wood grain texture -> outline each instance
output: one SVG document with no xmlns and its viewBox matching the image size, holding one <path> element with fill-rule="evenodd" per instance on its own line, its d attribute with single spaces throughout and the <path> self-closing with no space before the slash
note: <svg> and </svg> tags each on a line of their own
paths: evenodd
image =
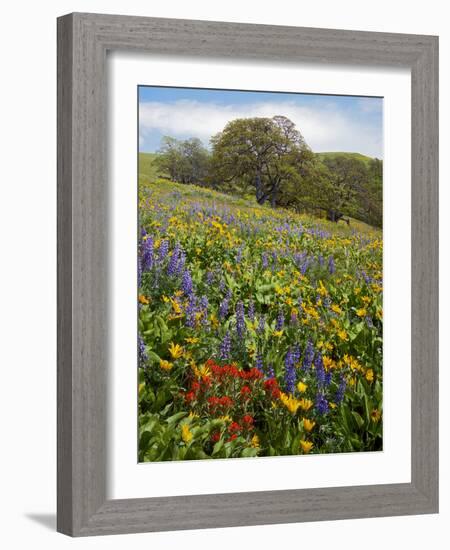
<svg viewBox="0 0 450 550">
<path fill-rule="evenodd" d="M 75 536 L 310 521 L 438 512 L 438 109 L 438 37 L 305 28 L 87 14 L 69 14 L 58 21 L 58 531 Z M 184 56 L 221 57 L 294 63 L 303 62 L 411 67 L 412 77 L 412 482 L 402 484 L 187 496 L 107 501 L 106 496 L 106 386 L 108 367 L 108 234 L 109 193 L 106 166 L 106 51 L 126 49 L 155 54 Z"/>
</svg>

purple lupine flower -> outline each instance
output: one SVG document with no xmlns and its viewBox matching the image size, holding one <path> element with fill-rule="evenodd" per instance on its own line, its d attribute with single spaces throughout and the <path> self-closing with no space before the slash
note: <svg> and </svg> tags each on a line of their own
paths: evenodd
<svg viewBox="0 0 450 550">
<path fill-rule="evenodd" d="M 222 292 L 225 290 L 225 281 L 222 277 L 219 282 L 219 291 Z"/>
<path fill-rule="evenodd" d="M 168 253 L 169 249 L 169 242 L 166 238 L 161 242 L 158 253 L 158 258 L 159 262 L 162 262 L 166 257 Z"/>
<path fill-rule="evenodd" d="M 296 344 L 293 348 L 292 352 L 292 356 L 294 364 L 295 365 L 297 365 L 299 363 L 301 354 L 301 350 L 299 344 Z"/>
<path fill-rule="evenodd" d="M 327 388 L 330 384 L 332 379 L 332 373 L 331 371 L 327 371 L 325 372 L 324 383 Z"/>
<path fill-rule="evenodd" d="M 315 356 L 314 360 L 314 364 L 317 382 L 319 387 L 324 387 L 325 383 L 325 372 L 322 355 L 321 353 L 317 353 Z"/>
<path fill-rule="evenodd" d="M 368 284 L 372 283 L 374 279 L 367 275 L 365 271 L 362 271 L 361 274 L 364 279 L 365 283 Z"/>
<path fill-rule="evenodd" d="M 372 319 L 370 316 L 366 316 L 365 319 L 366 323 L 368 327 L 369 328 L 373 328 L 374 326 Z"/>
<path fill-rule="evenodd" d="M 196 316 L 197 310 L 196 303 L 197 301 L 195 295 L 191 294 L 189 297 L 187 305 L 185 311 L 186 319 L 185 323 L 187 327 L 191 328 L 195 328 L 196 324 Z"/>
<path fill-rule="evenodd" d="M 219 306 L 219 318 L 220 320 L 224 320 L 228 313 L 229 307 L 229 303 L 230 299 L 228 295 L 228 293 L 221 302 Z"/>
<path fill-rule="evenodd" d="M 167 272 L 169 276 L 173 276 L 175 275 L 177 271 L 178 263 L 180 252 L 180 248 L 178 243 L 177 243 L 174 248 L 171 255 L 167 269 Z"/>
<path fill-rule="evenodd" d="M 263 366 L 264 368 L 263 361 L 263 360 L 261 352 L 258 351 L 255 358 L 255 365 L 257 369 L 261 372 L 263 372 Z"/>
<path fill-rule="evenodd" d="M 275 329 L 278 331 L 282 330 L 284 326 L 285 319 L 282 310 L 280 310 L 276 321 L 276 325 Z"/>
<path fill-rule="evenodd" d="M 209 303 L 208 299 L 204 294 L 200 299 L 199 305 L 199 309 L 202 315 L 202 323 L 207 325 L 208 321 L 208 311 Z"/>
<path fill-rule="evenodd" d="M 298 322 L 298 316 L 296 312 L 291 312 L 290 320 L 290 324 L 292 325 L 296 325 Z"/>
<path fill-rule="evenodd" d="M 308 341 L 305 348 L 303 362 L 302 367 L 305 371 L 309 371 L 311 367 L 314 357 L 315 352 L 314 351 L 314 347 L 310 339 Z"/>
<path fill-rule="evenodd" d="M 206 281 L 208 285 L 212 285 L 214 278 L 214 273 L 212 271 L 208 271 L 206 275 Z"/>
<path fill-rule="evenodd" d="M 183 272 L 181 284 L 181 288 L 186 296 L 189 296 L 193 294 L 193 284 L 191 275 L 189 270 L 187 269 Z"/>
<path fill-rule="evenodd" d="M 265 316 L 263 315 L 262 314 L 259 318 L 258 326 L 257 328 L 257 332 L 258 334 L 262 334 L 264 332 L 265 328 Z"/>
<path fill-rule="evenodd" d="M 142 268 L 144 271 L 148 271 L 152 269 L 154 262 L 154 242 L 152 236 L 147 236 L 147 238 L 142 241 L 142 251 L 141 255 L 142 259 Z"/>
<path fill-rule="evenodd" d="M 330 274 L 334 274 L 336 270 L 335 267 L 335 261 L 333 256 L 331 254 L 328 259 L 328 269 Z"/>
<path fill-rule="evenodd" d="M 251 322 L 254 322 L 255 320 L 255 307 L 253 299 L 250 299 L 248 307 L 248 316 Z"/>
<path fill-rule="evenodd" d="M 319 391 L 316 396 L 316 398 L 315 407 L 318 413 L 318 414 L 323 415 L 327 413 L 328 411 L 328 406 L 329 408 L 328 402 L 323 394 Z"/>
<path fill-rule="evenodd" d="M 275 378 L 275 374 L 274 369 L 272 364 L 271 363 L 267 365 L 267 368 L 268 378 Z"/>
<path fill-rule="evenodd" d="M 181 250 L 179 257 L 175 270 L 175 274 L 178 275 L 180 275 L 183 271 L 186 261 L 186 255 L 183 250 L 182 252 Z"/>
<path fill-rule="evenodd" d="M 245 317 L 244 306 L 242 301 L 238 301 L 236 305 L 236 328 L 237 334 L 240 339 L 242 339 L 245 333 Z"/>
<path fill-rule="evenodd" d="M 219 358 L 223 360 L 227 360 L 230 358 L 231 350 L 231 337 L 229 332 L 226 332 L 226 333 L 220 345 L 219 352 Z"/>
<path fill-rule="evenodd" d="M 285 359 L 285 368 L 286 366 L 285 375 L 285 381 L 286 391 L 289 393 L 293 393 L 295 388 L 296 376 L 296 372 L 294 358 L 291 349 L 288 349 Z"/>
<path fill-rule="evenodd" d="M 324 259 L 322 254 L 319 254 L 318 258 L 318 262 L 320 267 L 323 267 L 324 263 Z"/>
<path fill-rule="evenodd" d="M 138 287 L 140 287 L 142 283 L 142 262 L 140 257 L 138 257 L 137 265 L 138 283 Z"/>
<path fill-rule="evenodd" d="M 141 336 L 139 334 L 138 341 L 138 352 L 139 366 L 144 366 L 148 359 L 148 356 L 147 356 L 145 344 Z"/>
<path fill-rule="evenodd" d="M 263 269 L 267 269 L 268 267 L 268 257 L 266 253 L 263 253 L 262 256 L 262 267 Z"/>
<path fill-rule="evenodd" d="M 242 246 L 238 248 L 236 253 L 235 262 L 238 264 L 240 264 L 242 260 L 243 248 Z"/>
<path fill-rule="evenodd" d="M 339 386 L 335 396 L 335 403 L 340 404 L 343 400 L 347 382 L 345 378 L 341 373 Z"/>
</svg>

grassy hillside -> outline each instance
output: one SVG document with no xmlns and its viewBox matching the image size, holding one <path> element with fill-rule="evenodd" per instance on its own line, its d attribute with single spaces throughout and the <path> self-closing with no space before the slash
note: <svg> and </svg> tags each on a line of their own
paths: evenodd
<svg viewBox="0 0 450 550">
<path fill-rule="evenodd" d="M 174 183 L 164 179 L 141 184 L 139 212 L 142 237 L 140 242 L 139 319 L 139 458 L 141 462 L 287 455 L 382 450 L 382 242 L 379 230 L 356 228 L 269 206 L 194 185 Z"/>
<path fill-rule="evenodd" d="M 374 158 L 359 153 L 347 152 L 322 152 L 320 153 L 316 153 L 316 155 L 320 160 L 329 159 L 333 159 L 338 156 L 341 156 L 354 159 L 360 160 L 367 164 Z"/>
<path fill-rule="evenodd" d="M 252 196 L 239 197 L 192 185 L 184 185 L 172 182 L 165 178 L 155 166 L 156 153 L 139 153 L 139 184 L 141 191 L 163 186 L 166 188 L 180 193 L 184 196 L 195 196 L 200 200 L 213 201 L 224 206 L 229 205 L 236 205 L 250 209 L 255 208 L 261 212 L 273 212 L 272 208 L 268 205 L 261 206 L 257 204 L 256 199 Z M 381 236 L 381 232 L 370 225 L 349 216 L 351 223 L 350 227 L 343 223 L 336 224 L 315 216 L 294 214 L 293 212 L 279 207 L 277 211 L 281 217 L 288 218 L 293 216 L 304 222 L 311 223 L 318 223 L 324 228 L 333 233 L 344 235 L 352 235 L 355 231 L 364 234 Z M 365 157 L 356 153 L 346 153 L 349 155 L 357 155 L 370 160 L 370 157 Z M 336 155 L 341 153 L 320 153 L 320 155 Z"/>
<path fill-rule="evenodd" d="M 158 170 L 156 169 L 154 161 L 157 153 L 139 153 L 139 165 L 138 170 L 140 178 L 141 179 L 148 182 L 153 181 L 158 177 Z"/>
</svg>

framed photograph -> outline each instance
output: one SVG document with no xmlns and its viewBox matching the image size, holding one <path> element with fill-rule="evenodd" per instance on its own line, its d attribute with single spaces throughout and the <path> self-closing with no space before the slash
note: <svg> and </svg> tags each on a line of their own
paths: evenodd
<svg viewBox="0 0 450 550">
<path fill-rule="evenodd" d="M 76 536 L 432 513 L 438 508 L 438 37 L 72 13 L 58 19 L 58 531 Z"/>
</svg>

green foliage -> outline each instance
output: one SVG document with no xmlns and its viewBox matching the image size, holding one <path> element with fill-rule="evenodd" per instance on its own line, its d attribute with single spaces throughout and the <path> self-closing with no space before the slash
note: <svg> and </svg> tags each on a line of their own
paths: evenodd
<svg viewBox="0 0 450 550">
<path fill-rule="evenodd" d="M 185 140 L 177 140 L 174 138 L 165 136 L 162 140 L 162 145 L 156 160 L 159 170 L 168 173 L 171 179 L 183 183 L 200 183 L 204 180 L 208 173 L 209 167 L 209 153 L 203 146 L 201 142 L 198 138 L 192 138 Z"/>
</svg>

